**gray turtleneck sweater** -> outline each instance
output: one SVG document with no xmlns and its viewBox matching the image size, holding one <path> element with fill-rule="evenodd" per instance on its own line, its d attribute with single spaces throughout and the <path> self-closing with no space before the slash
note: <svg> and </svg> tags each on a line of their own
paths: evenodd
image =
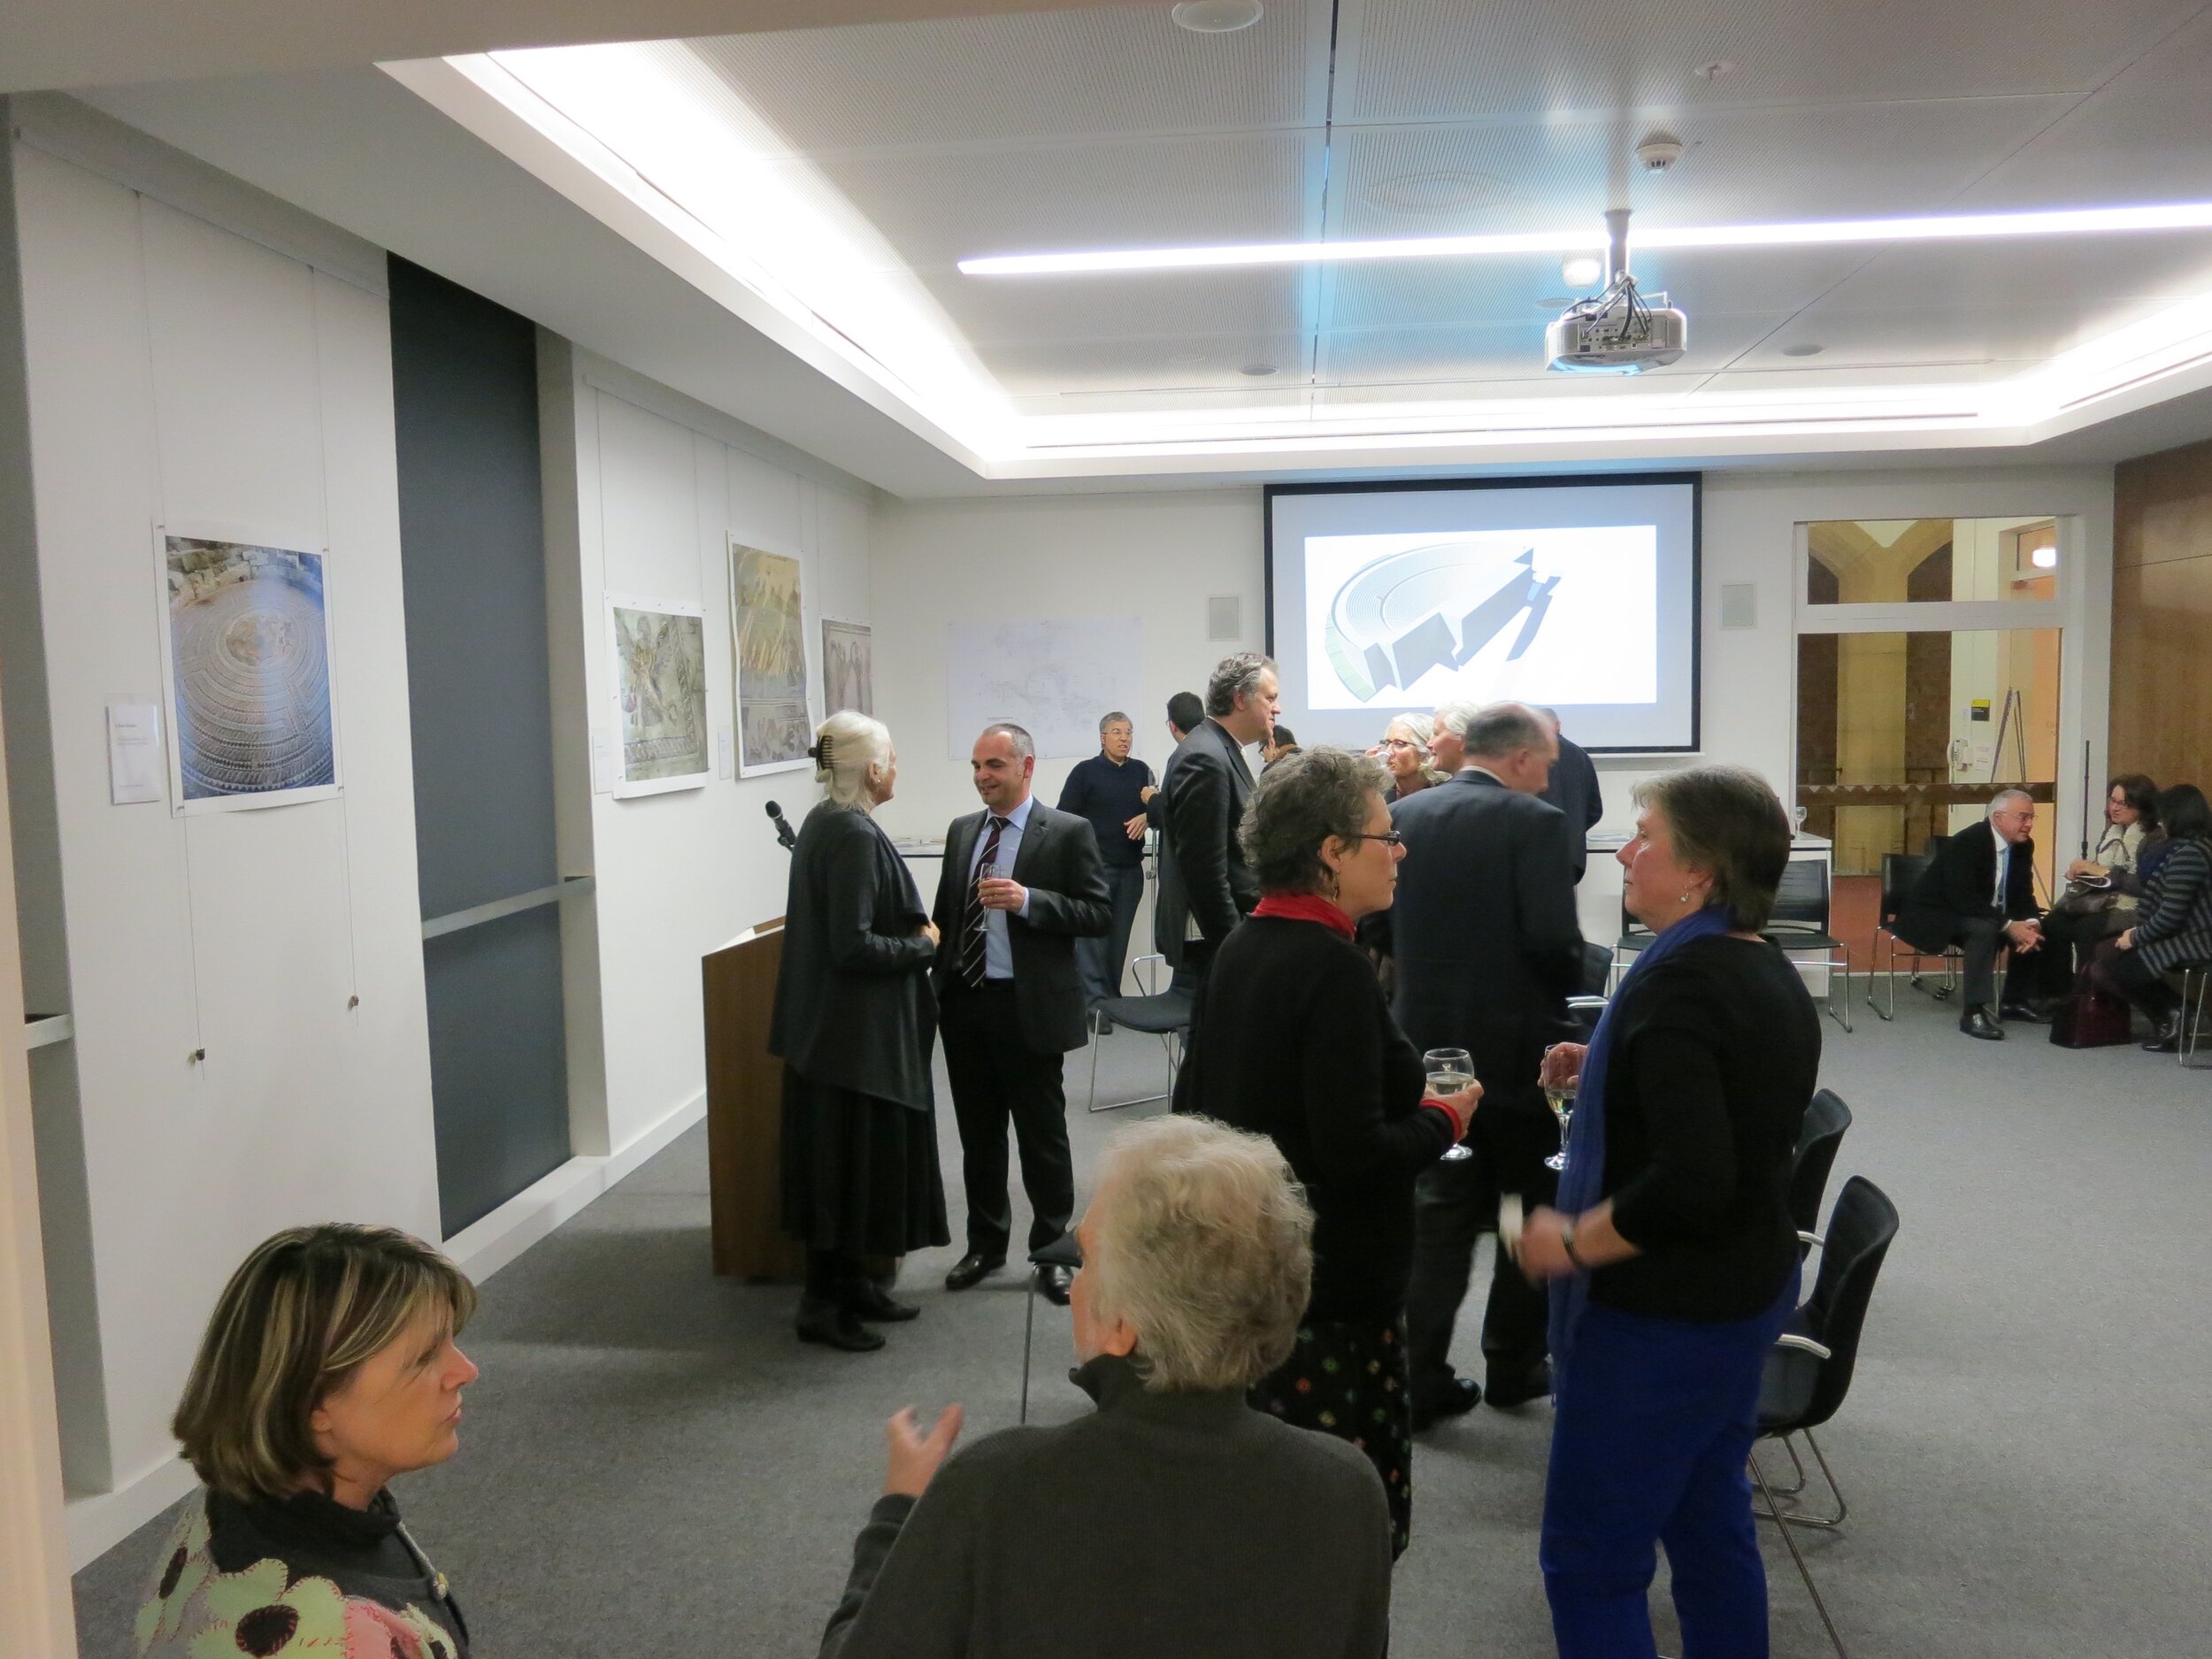
<svg viewBox="0 0 2212 1659">
<path fill-rule="evenodd" d="M 1386 1649 L 1391 1563 L 1385 1494 L 1372 1464 L 1346 1440 L 1289 1426 L 1248 1407 L 1241 1392 L 1152 1394 L 1125 1360 L 1102 1356 L 1071 1374 L 1100 1409 L 1064 1425 L 1009 1429 L 983 1438 L 946 1463 L 919 1501 L 891 1495 L 878 1500 L 855 1546 L 852 1576 L 824 1635 L 823 1659 L 1018 1659 L 1201 1655 L 1209 1659 L 1373 1659 Z"/>
</svg>

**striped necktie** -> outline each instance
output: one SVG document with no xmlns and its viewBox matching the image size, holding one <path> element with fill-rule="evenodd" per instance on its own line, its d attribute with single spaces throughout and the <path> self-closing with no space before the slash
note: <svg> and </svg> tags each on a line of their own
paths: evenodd
<svg viewBox="0 0 2212 1659">
<path fill-rule="evenodd" d="M 981 902 L 979 888 L 982 871 L 995 863 L 1003 830 L 1009 826 L 1009 819 L 992 815 L 989 820 L 991 827 L 967 890 L 964 917 L 960 966 L 962 979 L 972 987 L 981 987 L 986 979 L 987 912 Z"/>
</svg>

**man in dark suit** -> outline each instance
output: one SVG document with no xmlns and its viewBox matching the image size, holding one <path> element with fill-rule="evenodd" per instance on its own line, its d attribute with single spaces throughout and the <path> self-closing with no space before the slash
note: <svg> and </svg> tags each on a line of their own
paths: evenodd
<svg viewBox="0 0 2212 1659">
<path fill-rule="evenodd" d="M 1448 1355 L 1457 1311 L 1469 1286 L 1478 1235 L 1495 1229 L 1501 1194 L 1517 1193 L 1527 1208 L 1551 1202 L 1557 1177 L 1542 1164 L 1560 1141 L 1537 1076 L 1548 1043 L 1568 1038 L 1564 999 L 1578 984 L 1582 954 L 1565 830 L 1558 810 L 1539 799 L 1555 757 L 1548 732 L 1532 710 L 1513 703 L 1479 708 L 1460 703 L 1438 709 L 1432 744 L 1436 763 L 1455 775 L 1393 804 L 1392 819 L 1406 847 L 1387 934 L 1397 972 L 1396 1018 L 1417 1048 L 1464 1048 L 1486 1093 L 1468 1140 L 1471 1159 L 1432 1165 L 1417 1187 L 1415 1259 L 1406 1302 L 1412 1413 L 1417 1427 L 1472 1407 L 1484 1394 L 1474 1381 L 1455 1376 Z M 1531 1285 L 1502 1248 L 1494 1267 L 1481 1337 L 1492 1404 L 1508 1408 L 1548 1393 L 1548 1292 Z"/>
<path fill-rule="evenodd" d="M 1564 818 L 1574 881 L 1578 885 L 1586 870 L 1588 832 L 1599 823 L 1604 809 L 1596 770 L 1588 752 L 1563 734 L 1558 715 L 1551 708 L 1538 706 L 1533 710 L 1544 724 L 1555 748 L 1556 757 L 1551 766 L 1548 781 L 1539 798 L 1559 809 Z"/>
<path fill-rule="evenodd" d="M 1105 934 L 1112 924 L 1111 899 L 1090 824 L 1033 800 L 1034 744 L 1024 727 L 1001 722 L 986 728 L 972 751 L 972 779 L 985 810 L 951 823 L 933 916 L 941 937 L 933 979 L 941 1008 L 940 1026 L 962 1146 L 968 1217 L 966 1253 L 946 1277 L 949 1289 L 967 1289 L 1004 1263 L 1010 1236 L 1007 1133 L 1010 1118 L 1033 1215 L 1029 1245 L 1033 1251 L 1062 1237 L 1073 1214 L 1075 1193 L 1063 1083 L 1064 1055 L 1087 1041 L 1085 994 L 1074 951 L 1075 939 Z M 1054 1301 L 1065 1302 L 1071 1270 L 1045 1268 L 1041 1286 Z"/>
<path fill-rule="evenodd" d="M 1194 692 L 1184 691 L 1174 694 L 1167 703 L 1165 722 L 1174 748 L 1162 768 L 1159 785 L 1147 804 L 1148 826 L 1160 834 L 1155 872 L 1155 880 L 1164 884 L 1166 823 L 1165 782 L 1183 741 L 1204 718 L 1203 700 Z M 1154 948 L 1179 979 L 1178 988 L 1188 992 L 1192 982 L 1183 964 L 1182 934 L 1186 912 L 1178 914 L 1171 929 L 1156 895 L 1153 920 Z"/>
<path fill-rule="evenodd" d="M 1962 949 L 1963 1003 L 1960 1030 L 1980 1040 L 2003 1040 L 2002 1018 L 2039 1023 L 2045 1018 L 2024 1002 L 2033 987 L 2024 987 L 1996 1009 L 1994 963 L 2001 947 L 2023 955 L 2039 949 L 2041 938 L 2034 886 L 2032 831 L 2035 806 L 2030 795 L 2017 789 L 2002 791 L 1991 802 L 1986 818 L 1944 840 L 1901 906 L 1895 933 L 1916 949 L 1934 956 L 1954 943 Z"/>
<path fill-rule="evenodd" d="M 1156 939 L 1174 943 L 1170 961 L 1192 964 L 1202 979 L 1212 952 L 1260 899 L 1259 881 L 1244 859 L 1237 832 L 1255 782 L 1242 749 L 1271 736 L 1279 695 L 1275 664 L 1257 653 L 1240 653 L 1218 664 L 1208 685 L 1205 718 L 1188 732 L 1164 770 L 1161 797 L 1164 802 L 1159 890 L 1156 909 Z"/>
</svg>

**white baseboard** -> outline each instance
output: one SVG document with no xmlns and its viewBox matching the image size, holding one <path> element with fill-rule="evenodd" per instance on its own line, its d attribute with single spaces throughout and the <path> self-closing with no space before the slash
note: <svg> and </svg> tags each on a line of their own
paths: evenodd
<svg viewBox="0 0 2212 1659">
<path fill-rule="evenodd" d="M 479 1284 L 509 1263 L 704 1118 L 703 1090 L 607 1156 L 574 1157 L 442 1244 L 446 1254 Z M 106 1493 L 70 1495 L 65 1512 L 71 1572 L 78 1571 L 196 1487 L 196 1476 L 181 1459 L 169 1458 Z"/>
</svg>

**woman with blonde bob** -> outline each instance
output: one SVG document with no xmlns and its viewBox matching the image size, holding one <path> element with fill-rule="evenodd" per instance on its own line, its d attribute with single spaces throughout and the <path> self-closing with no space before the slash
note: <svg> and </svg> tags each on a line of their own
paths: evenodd
<svg viewBox="0 0 2212 1659">
<path fill-rule="evenodd" d="M 870 1275 L 867 1261 L 950 1241 L 935 1132 L 930 1059 L 937 1014 L 929 979 L 939 938 L 905 863 L 872 816 L 895 792 L 897 757 L 887 727 L 865 715 L 843 710 L 822 724 L 811 750 L 823 797 L 803 822 L 792 855 L 781 962 L 768 1047 L 785 1061 L 780 1156 L 784 1229 L 807 1246 L 806 1283 L 795 1317 L 798 1338 L 853 1353 L 881 1348 L 885 1340 L 871 1325 L 913 1319 L 919 1309 L 895 1299 Z"/>
<path fill-rule="evenodd" d="M 388 1486 L 393 1477 L 444 1462 L 457 1450 L 462 1391 L 479 1373 L 456 1343 L 476 1303 L 474 1288 L 452 1263 L 423 1242 L 389 1228 L 326 1223 L 282 1231 L 253 1250 L 220 1294 L 172 1426 L 205 1490 L 187 1505 L 137 1621 L 135 1652 L 144 1659 L 196 1659 L 208 1653 L 332 1655 L 349 1659 L 465 1659 L 468 1632 L 445 1580 L 409 1536 Z"/>
</svg>

